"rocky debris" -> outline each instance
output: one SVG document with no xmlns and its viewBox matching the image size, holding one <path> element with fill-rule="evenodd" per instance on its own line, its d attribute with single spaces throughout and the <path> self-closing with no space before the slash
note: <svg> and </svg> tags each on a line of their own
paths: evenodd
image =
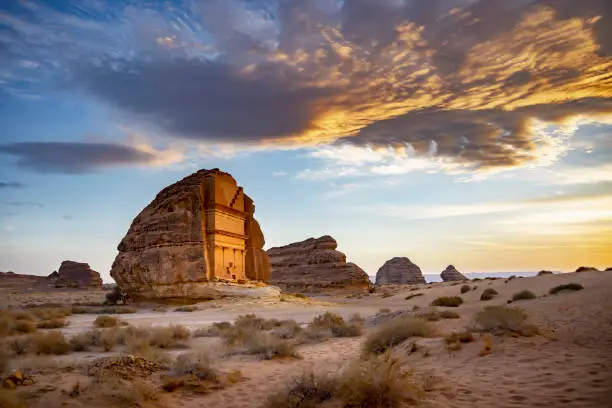
<svg viewBox="0 0 612 408">
<path fill-rule="evenodd" d="M 444 282 L 461 281 L 468 280 L 465 276 L 458 271 L 453 265 L 449 265 L 442 273 L 441 271 L 441 277 Z"/>
<path fill-rule="evenodd" d="M 66 287 L 79 288 L 100 288 L 102 285 L 102 281 L 99 273 L 91 269 L 90 264 L 66 260 L 61 263 L 59 270 L 52 273 L 46 278 L 53 281 L 55 287 L 60 288 Z"/>
<path fill-rule="evenodd" d="M 306 240 L 284 246 L 271 248 L 267 252 L 270 258 L 272 269 L 271 283 L 280 287 L 283 291 L 294 292 L 314 293 L 335 290 L 345 291 L 350 290 L 360 291 L 369 289 L 370 283 L 367 273 L 354 263 L 347 263 L 345 254 L 336 250 L 337 242 L 330 236 L 325 235 L 319 238 L 310 238 Z"/>
<path fill-rule="evenodd" d="M 103 376 L 112 375 L 127 380 L 132 380 L 135 378 L 147 378 L 157 372 L 164 371 L 168 369 L 167 367 L 140 357 L 130 355 L 126 356 L 100 358 L 93 361 L 87 368 L 87 374 L 91 376 Z"/>
<path fill-rule="evenodd" d="M 599 272 L 599 270 L 598 269 L 594 267 L 580 266 L 574 271 L 577 272 Z"/>
<path fill-rule="evenodd" d="M 118 246 L 119 253 L 112 266 L 111 273 L 119 287 L 135 299 L 212 298 L 228 295 L 245 296 L 259 296 L 279 291 L 260 289 L 270 276 L 269 260 L 263 248 L 265 243 L 262 231 L 254 216 L 255 207 L 251 198 L 247 196 L 232 176 L 217 169 L 199 171 L 163 189 L 148 206 L 143 209 L 133 221 L 127 233 Z"/>
<path fill-rule="evenodd" d="M 34 384 L 33 379 L 29 376 L 26 375 L 19 370 L 15 370 L 13 373 L 2 380 L 2 387 L 9 389 L 14 389 L 18 386 L 26 386 Z"/>
<path fill-rule="evenodd" d="M 377 285 L 400 284 L 422 284 L 426 283 L 421 271 L 418 266 L 405 257 L 394 257 L 386 262 L 377 272 L 375 282 Z"/>
</svg>

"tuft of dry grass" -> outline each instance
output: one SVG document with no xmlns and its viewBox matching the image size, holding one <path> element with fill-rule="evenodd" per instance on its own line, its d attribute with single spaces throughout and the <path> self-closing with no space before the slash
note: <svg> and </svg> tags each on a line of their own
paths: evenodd
<svg viewBox="0 0 612 408">
<path fill-rule="evenodd" d="M 451 307 L 456 307 L 460 306 L 463 302 L 462 298 L 458 296 L 446 296 L 442 297 L 439 297 L 433 300 L 430 306 Z"/>
<path fill-rule="evenodd" d="M 307 328 L 307 332 L 317 338 L 324 338 L 327 332 L 330 337 L 359 337 L 362 333 L 361 325 L 357 324 L 347 324 L 343 318 L 340 315 L 328 312 L 315 317 L 309 324 Z"/>
<path fill-rule="evenodd" d="M 584 288 L 581 284 L 575 283 L 568 283 L 570 284 L 559 285 L 550 289 L 549 294 L 553 295 L 565 291 L 578 291 L 584 289 Z"/>
<path fill-rule="evenodd" d="M 488 332 L 498 335 L 509 334 L 514 334 L 526 336 L 532 336 L 537 333 L 537 327 L 527 323 L 527 315 L 524 310 L 516 307 L 498 306 L 489 306 L 475 314 L 474 321 L 478 330 Z"/>
<path fill-rule="evenodd" d="M 480 301 L 487 301 L 493 299 L 498 293 L 495 289 L 489 288 L 488 288 L 484 290 L 480 297 Z"/>
<path fill-rule="evenodd" d="M 216 367 L 216 356 L 208 349 L 202 349 L 179 355 L 175 361 L 172 370 L 172 374 L 176 376 L 193 375 L 200 380 L 204 380 L 217 381 L 220 376 Z"/>
<path fill-rule="evenodd" d="M 315 408 L 326 402 L 331 400 L 334 396 L 337 386 L 334 378 L 322 376 L 318 376 L 311 372 L 304 373 L 299 377 L 293 379 L 286 389 L 269 397 L 262 408 Z"/>
<path fill-rule="evenodd" d="M 33 333 L 37 330 L 38 326 L 37 324 L 31 321 L 27 320 L 18 320 L 13 323 L 9 333 L 14 334 L 26 334 Z"/>
<path fill-rule="evenodd" d="M 524 290 L 514 294 L 512 297 L 512 301 L 525 300 L 536 299 L 537 297 L 534 293 L 528 290 Z"/>
<path fill-rule="evenodd" d="M 296 344 L 292 340 L 282 339 L 277 337 L 270 333 L 262 332 L 258 332 L 245 341 L 246 352 L 250 354 L 255 354 L 260 355 L 263 359 L 270 360 L 276 358 L 301 358 L 296 349 Z"/>
<path fill-rule="evenodd" d="M 70 308 L 57 307 L 49 308 L 44 307 L 40 308 L 39 307 L 30 309 L 32 313 L 40 320 L 47 320 L 58 319 L 64 318 L 72 314 Z"/>
<path fill-rule="evenodd" d="M 35 318 L 32 314 L 25 311 L 0 310 L 0 337 L 11 336 L 21 334 L 31 333 L 36 331 L 36 323 L 34 322 Z"/>
<path fill-rule="evenodd" d="M 70 346 L 63 333 L 56 331 L 50 332 L 41 332 L 30 335 L 31 346 L 33 351 L 37 354 L 52 355 L 60 355 L 67 354 L 70 350 Z"/>
<path fill-rule="evenodd" d="M 38 322 L 36 327 L 39 329 L 53 329 L 62 328 L 68 326 L 68 322 L 65 318 L 61 318 L 57 317 L 59 318 L 54 318 L 47 320 L 45 320 Z"/>
<path fill-rule="evenodd" d="M 411 337 L 431 337 L 435 336 L 435 330 L 426 320 L 410 317 L 405 317 L 392 320 L 382 325 L 374 332 L 369 335 L 364 342 L 362 350 L 364 355 L 384 353 L 388 349 L 400 344 Z"/>
<path fill-rule="evenodd" d="M 97 328 L 111 328 L 119 326 L 120 322 L 120 319 L 114 316 L 104 315 L 103 315 L 96 317 L 96 318 L 93 323 L 93 326 Z"/>
<path fill-rule="evenodd" d="M 76 334 L 71 337 L 69 341 L 70 346 L 72 351 L 78 352 L 83 351 L 89 351 L 92 347 L 101 345 L 101 330 L 89 330 L 89 331 L 81 333 Z"/>
<path fill-rule="evenodd" d="M 188 347 L 188 343 L 191 333 L 185 326 L 179 325 L 171 325 L 164 327 L 154 327 L 150 329 L 150 335 L 149 344 L 154 347 L 165 349 L 174 348 L 184 348 Z"/>
</svg>

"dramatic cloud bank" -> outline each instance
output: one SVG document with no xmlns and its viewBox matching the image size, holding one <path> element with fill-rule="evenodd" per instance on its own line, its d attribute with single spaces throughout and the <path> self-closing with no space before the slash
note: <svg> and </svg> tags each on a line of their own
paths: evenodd
<svg viewBox="0 0 612 408">
<path fill-rule="evenodd" d="M 117 109 L 119 113 L 146 123 L 151 123 L 171 135 L 198 142 L 253 143 L 270 147 L 316 145 L 331 143 L 373 147 L 390 147 L 472 168 L 513 167 L 540 161 L 559 141 L 536 130 L 542 123 L 561 124 L 577 116 L 596 118 L 612 115 L 612 3 L 608 0 L 343 0 L 289 0 L 275 1 L 203 0 L 163 6 L 133 3 L 126 7 L 96 3 L 98 10 L 77 1 L 65 10 L 24 1 L 22 10 L 0 13 L 0 23 L 9 28 L 0 35 L 0 54 L 13 65 L 3 71 L 6 94 L 33 96 L 29 80 L 43 69 L 66 89 L 77 89 Z M 52 146 L 13 144 L 1 149 L 20 158 L 20 163 L 43 170 L 63 166 L 64 154 Z M 100 153 L 91 152 L 92 145 L 67 144 L 67 148 L 90 156 L 92 168 L 107 163 L 147 162 L 147 154 L 123 147 L 99 146 Z M 68 172 L 84 170 L 81 164 L 61 169 Z M 19 72 L 19 81 L 10 81 Z"/>
</svg>

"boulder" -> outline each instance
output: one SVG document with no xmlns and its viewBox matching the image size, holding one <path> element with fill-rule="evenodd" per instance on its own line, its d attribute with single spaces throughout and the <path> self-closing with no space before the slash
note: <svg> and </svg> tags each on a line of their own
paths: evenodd
<svg viewBox="0 0 612 408">
<path fill-rule="evenodd" d="M 612 271 L 612 267 L 609 267 L 605 269 L 606 272 L 611 271 Z"/>
<path fill-rule="evenodd" d="M 456 269 L 453 265 L 449 265 L 442 273 L 441 271 L 441 277 L 444 282 L 457 281 L 463 281 L 468 279 Z"/>
<path fill-rule="evenodd" d="M 405 257 L 394 257 L 381 266 L 377 272 L 375 281 L 377 285 L 398 284 L 421 284 L 426 283 L 421 271 L 418 266 Z"/>
<path fill-rule="evenodd" d="M 134 299 L 211 298 L 226 296 L 279 296 L 279 288 L 266 288 L 265 282 L 270 279 L 270 264 L 263 247 L 265 243 L 262 231 L 254 217 L 255 205 L 232 176 L 217 169 L 199 171 L 163 189 L 155 198 L 133 221 L 127 233 L 118 246 L 119 253 L 112 266 L 111 275 L 121 289 Z"/>
<path fill-rule="evenodd" d="M 574 271 L 577 272 L 599 272 L 599 270 L 598 269 L 594 267 L 580 266 Z"/>
<path fill-rule="evenodd" d="M 319 238 L 310 238 L 306 240 L 284 246 L 272 248 L 267 251 L 272 267 L 272 274 L 271 283 L 288 292 L 313 293 L 332 291 L 366 291 L 371 285 L 367 273 L 353 263 L 347 263 L 345 254 L 336 250 L 337 242 L 330 236 L 325 235 Z"/>
<path fill-rule="evenodd" d="M 66 260 L 61 263 L 59 270 L 54 272 L 48 276 L 48 279 L 54 281 L 55 287 L 61 288 L 65 287 L 82 288 L 98 288 L 102 286 L 102 280 L 99 273 L 91 269 L 90 265 L 87 263 Z"/>
</svg>

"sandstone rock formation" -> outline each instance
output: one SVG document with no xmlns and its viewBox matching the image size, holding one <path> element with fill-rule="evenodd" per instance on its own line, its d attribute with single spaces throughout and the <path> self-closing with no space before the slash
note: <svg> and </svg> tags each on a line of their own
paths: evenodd
<svg viewBox="0 0 612 408">
<path fill-rule="evenodd" d="M 47 277 L 54 282 L 55 287 L 92 288 L 98 288 L 102 286 L 102 280 L 99 273 L 91 269 L 88 263 L 85 263 L 66 260 L 61 263 L 59 270 L 54 272 Z"/>
<path fill-rule="evenodd" d="M 367 290 L 370 286 L 369 277 L 361 268 L 352 263 L 347 263 L 345 254 L 336 250 L 337 242 L 330 236 L 323 236 L 317 239 L 311 238 L 304 241 L 290 244 L 285 246 L 272 248 L 267 251 L 271 261 L 272 269 L 272 276 L 271 283 L 280 287 L 285 291 L 292 292 L 307 292 L 312 293 L 337 290 L 345 291 L 352 290 L 360 291 Z"/>
<path fill-rule="evenodd" d="M 449 265 L 442 273 L 441 271 L 441 277 L 444 282 L 455 281 L 463 281 L 468 279 L 456 269 L 453 265 Z"/>
<path fill-rule="evenodd" d="M 135 299 L 206 298 L 228 295 L 278 295 L 278 289 L 267 287 L 263 284 L 270 276 L 269 260 L 263 248 L 264 238 L 258 223 L 253 216 L 255 209 L 253 202 L 230 174 L 215 169 L 199 171 L 163 189 L 155 198 L 134 220 L 126 235 L 118 246 L 119 253 L 112 266 L 111 275 L 120 287 Z"/>
<path fill-rule="evenodd" d="M 405 257 L 394 257 L 386 262 L 377 272 L 375 282 L 377 285 L 396 284 L 419 284 L 426 283 L 421 271 L 418 266 Z"/>
</svg>

